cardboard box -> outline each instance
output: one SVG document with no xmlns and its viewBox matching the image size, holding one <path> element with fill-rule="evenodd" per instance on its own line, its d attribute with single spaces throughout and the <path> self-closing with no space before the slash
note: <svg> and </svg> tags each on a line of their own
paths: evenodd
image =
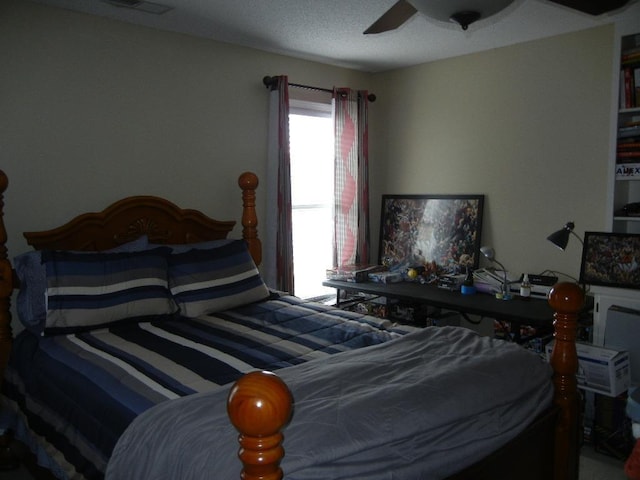
<svg viewBox="0 0 640 480">
<path fill-rule="evenodd" d="M 635 441 L 632 433 L 631 420 L 626 414 L 625 409 L 627 402 L 627 395 L 622 395 L 615 397 L 594 394 L 594 418 L 593 439 L 592 443 L 596 452 L 608 455 L 623 461 L 627 459 L 632 452 Z"/>
<path fill-rule="evenodd" d="M 579 365 L 577 375 L 578 388 L 615 397 L 626 391 L 630 385 L 630 359 L 627 351 L 614 350 L 581 343 L 576 343 Z M 550 342 L 546 347 L 546 357 L 550 360 L 554 342 Z"/>
</svg>

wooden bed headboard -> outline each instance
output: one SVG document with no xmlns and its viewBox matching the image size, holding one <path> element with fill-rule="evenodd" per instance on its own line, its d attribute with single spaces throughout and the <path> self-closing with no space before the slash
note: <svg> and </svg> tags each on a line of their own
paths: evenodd
<svg viewBox="0 0 640 480">
<path fill-rule="evenodd" d="M 151 196 L 133 196 L 118 201 L 102 211 L 82 214 L 63 225 L 52 230 L 33 232 L 23 232 L 26 242 L 37 250 L 101 251 L 113 248 L 136 239 L 142 235 L 147 235 L 151 244 L 185 244 L 213 240 L 224 239 L 235 225 L 236 221 L 219 221 L 208 218 L 199 211 L 181 209 L 174 204 L 162 198 Z"/>
<path fill-rule="evenodd" d="M 23 234 L 27 241 L 34 249 L 96 251 L 107 250 L 131 241 L 143 235 L 147 235 L 150 243 L 159 244 L 188 244 L 226 238 L 237 222 L 215 220 L 196 210 L 181 208 L 166 199 L 154 196 L 131 196 L 115 202 L 102 211 L 81 214 L 60 227 L 45 231 L 27 232 Z M 259 265 L 261 258 L 261 245 L 257 235 L 257 218 L 255 208 L 255 190 L 258 184 L 258 177 L 250 172 L 245 172 L 239 178 L 238 183 L 243 193 L 243 210 L 242 215 L 243 237 L 248 243 L 255 262 Z"/>
<path fill-rule="evenodd" d="M 99 251 L 112 248 L 146 234 L 151 243 L 166 244 L 187 244 L 226 238 L 235 225 L 236 221 L 217 221 L 193 209 L 182 209 L 165 199 L 152 196 L 131 196 L 116 202 L 99 212 L 81 214 L 63 225 L 50 230 L 24 233 L 27 243 L 37 250 L 45 249 Z M 5 173 L 0 169 L 0 375 L 8 361 L 12 339 L 10 305 L 11 293 L 17 285 L 6 247 L 7 234 L 3 219 L 4 213 L 3 195 L 8 186 L 8 179 Z M 246 242 L 256 265 L 261 264 L 262 246 L 257 234 L 257 216 L 255 207 L 256 191 L 259 181 L 255 173 L 244 172 L 237 181 L 242 193 L 242 237 Z"/>
</svg>

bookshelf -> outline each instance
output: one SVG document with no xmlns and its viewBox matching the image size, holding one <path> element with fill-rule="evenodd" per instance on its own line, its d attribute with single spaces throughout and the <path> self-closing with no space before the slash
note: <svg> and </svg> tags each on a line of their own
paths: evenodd
<svg viewBox="0 0 640 480">
<path fill-rule="evenodd" d="M 613 223 L 612 228 L 613 232 L 640 233 L 640 33 L 621 36 L 620 41 L 619 87 L 616 138 L 613 210 Z M 635 208 L 634 203 L 638 204 Z"/>
</svg>

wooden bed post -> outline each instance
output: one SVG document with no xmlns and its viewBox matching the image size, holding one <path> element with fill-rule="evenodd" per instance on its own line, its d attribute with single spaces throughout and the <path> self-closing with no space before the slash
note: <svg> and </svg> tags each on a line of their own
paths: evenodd
<svg viewBox="0 0 640 480">
<path fill-rule="evenodd" d="M 576 346 L 577 326 L 578 315 L 584 306 L 585 297 L 582 289 L 576 283 L 559 283 L 552 288 L 549 297 L 549 303 L 554 311 L 554 333 L 555 341 L 551 357 L 551 363 L 554 373 L 553 379 L 554 385 L 554 404 L 560 408 L 559 418 L 557 423 L 555 436 L 554 475 L 554 480 L 578 480 L 579 450 L 579 406 L 576 373 L 578 369 L 578 362 Z"/>
<path fill-rule="evenodd" d="M 258 221 L 255 207 L 256 191 L 259 182 L 257 176 L 251 172 L 246 172 L 241 174 L 238 180 L 238 184 L 242 190 L 243 206 L 242 220 L 243 230 L 243 237 L 248 243 L 249 250 L 256 265 L 261 264 L 262 254 L 262 246 L 257 234 L 257 229 Z"/>
<path fill-rule="evenodd" d="M 243 465 L 241 477 L 244 480 L 282 480 L 283 472 L 279 465 L 284 455 L 282 430 L 289 423 L 293 408 L 293 397 L 285 383 L 272 372 L 256 371 L 245 375 L 234 384 L 228 397 L 227 408 L 232 424 L 240 433 L 238 440 L 240 444 L 238 455 Z"/>
<path fill-rule="evenodd" d="M 4 193 L 8 186 L 8 178 L 4 172 L 0 169 L 0 383 L 1 383 L 11 350 L 12 340 L 10 301 L 13 288 L 13 273 L 11 265 L 8 259 L 8 253 L 6 245 L 7 239 L 7 235 L 3 219 L 4 215 Z"/>
</svg>

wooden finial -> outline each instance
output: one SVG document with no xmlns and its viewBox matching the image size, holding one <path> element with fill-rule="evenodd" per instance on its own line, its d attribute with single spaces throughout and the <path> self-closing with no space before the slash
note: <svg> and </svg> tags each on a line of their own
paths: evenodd
<svg viewBox="0 0 640 480">
<path fill-rule="evenodd" d="M 4 171 L 0 170 L 0 259 L 7 259 L 7 251 L 6 247 L 7 235 L 3 220 L 4 214 L 4 193 L 8 187 L 8 178 Z"/>
<path fill-rule="evenodd" d="M 241 446 L 238 455 L 244 466 L 241 477 L 245 480 L 282 480 L 283 473 L 279 465 L 284 455 L 282 430 L 289 423 L 293 408 L 293 397 L 285 383 L 277 376 L 271 372 L 257 371 L 246 374 L 238 380 L 232 388 L 228 397 L 227 408 L 231 422 L 240 433 L 238 440 Z"/>
<path fill-rule="evenodd" d="M 0 383 L 2 380 L 5 368 L 7 364 L 12 344 L 11 314 L 10 311 L 10 300 L 13 288 L 13 274 L 11 265 L 8 259 L 8 253 L 6 245 L 7 238 L 7 234 L 4 223 L 4 193 L 8 186 L 8 176 L 0 169 Z"/>
<path fill-rule="evenodd" d="M 238 178 L 238 184 L 242 190 L 243 206 L 242 222 L 243 228 L 243 237 L 247 242 L 250 253 L 256 265 L 261 264 L 262 254 L 262 245 L 257 233 L 257 229 L 258 221 L 255 207 L 256 205 L 256 190 L 259 183 L 258 178 L 253 172 L 245 172 Z"/>
<path fill-rule="evenodd" d="M 570 479 L 577 479 L 579 458 L 578 451 L 579 440 L 578 415 L 579 409 L 576 374 L 578 369 L 578 362 L 576 344 L 578 316 L 584 305 L 585 298 L 583 291 L 577 284 L 565 282 L 554 285 L 549 296 L 549 303 L 554 311 L 554 333 L 555 341 L 551 356 L 551 362 L 554 372 L 553 380 L 554 386 L 554 404 L 561 408 L 556 429 L 555 456 L 555 478 Z"/>
</svg>

